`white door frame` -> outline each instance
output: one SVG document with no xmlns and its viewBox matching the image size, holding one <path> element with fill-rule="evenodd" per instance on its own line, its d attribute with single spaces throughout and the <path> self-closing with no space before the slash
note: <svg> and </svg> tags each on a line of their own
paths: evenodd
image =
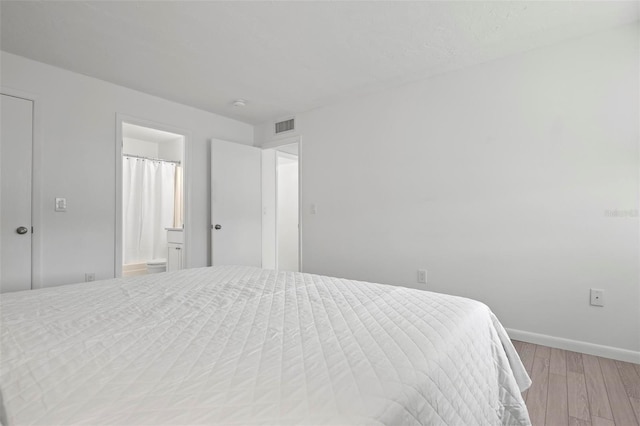
<svg viewBox="0 0 640 426">
<path fill-rule="evenodd" d="M 280 194 L 278 189 L 279 185 L 279 157 L 294 159 L 297 161 L 298 169 L 298 257 L 300 254 L 300 249 L 301 245 L 300 232 L 301 227 L 300 222 L 301 213 L 300 208 L 300 180 L 299 159 L 299 155 L 293 155 L 275 148 L 275 204 L 276 208 L 275 217 L 275 247 L 276 269 L 278 268 L 279 256 L 279 237 L 278 217 Z M 301 262 L 300 257 L 298 259 L 298 272 L 301 272 Z M 280 146 L 286 146 L 285 144 Z"/>
<path fill-rule="evenodd" d="M 115 157 L 116 169 L 115 214 L 115 233 L 114 237 L 115 245 L 114 255 L 115 259 L 114 272 L 114 276 L 117 278 L 122 276 L 123 257 L 123 246 L 122 234 L 123 230 L 122 209 L 122 166 L 123 138 L 122 131 L 123 123 L 126 123 L 159 130 L 177 134 L 184 137 L 182 167 L 183 165 L 183 236 L 184 240 L 183 247 L 183 266 L 188 267 L 189 242 L 190 226 L 190 211 L 189 206 L 191 182 L 191 174 L 189 164 L 190 157 L 189 155 L 191 143 L 191 132 L 185 129 L 170 125 L 119 113 L 116 113 L 116 126 Z"/>
<path fill-rule="evenodd" d="M 41 106 L 37 95 L 8 87 L 0 86 L 0 93 L 6 95 L 24 99 L 32 102 L 33 106 L 32 115 L 32 178 L 31 201 L 31 222 L 33 229 L 31 245 L 31 289 L 43 288 L 42 270 L 41 268 L 42 262 L 42 208 L 43 206 L 41 194 L 42 188 L 42 177 L 41 173 L 42 167 L 41 118 Z M 54 200 L 50 200 L 53 209 Z"/>
<path fill-rule="evenodd" d="M 303 225 L 303 189 L 302 191 L 303 183 L 302 177 L 303 163 L 303 149 L 302 138 L 299 136 L 291 136 L 293 137 L 284 138 L 279 140 L 267 142 L 260 147 L 263 149 L 275 149 L 282 146 L 294 144 L 298 144 L 298 189 L 299 193 L 298 195 L 299 213 L 298 248 L 299 270 L 300 272 L 304 272 L 303 265 L 303 251 L 302 247 Z M 277 220 L 276 222 L 276 245 L 277 243 Z M 276 250 L 276 268 L 277 266 L 277 248 Z M 276 189 L 276 198 L 277 196 L 277 187 Z M 276 177 L 276 183 L 277 181 L 277 175 Z M 276 201 L 276 207 L 277 205 L 277 199 Z"/>
</svg>

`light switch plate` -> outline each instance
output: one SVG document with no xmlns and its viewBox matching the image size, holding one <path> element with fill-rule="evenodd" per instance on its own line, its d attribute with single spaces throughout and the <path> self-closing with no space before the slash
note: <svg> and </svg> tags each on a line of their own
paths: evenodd
<svg viewBox="0 0 640 426">
<path fill-rule="evenodd" d="M 66 212 L 67 208 L 67 203 L 66 198 L 56 198 L 55 201 L 55 211 L 58 212 Z"/>
</svg>

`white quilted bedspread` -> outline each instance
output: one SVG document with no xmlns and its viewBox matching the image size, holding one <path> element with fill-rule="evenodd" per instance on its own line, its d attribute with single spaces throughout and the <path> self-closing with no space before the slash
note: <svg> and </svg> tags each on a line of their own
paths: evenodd
<svg viewBox="0 0 640 426">
<path fill-rule="evenodd" d="M 275 424 L 493 425 L 530 423 L 520 391 L 531 384 L 503 328 L 485 305 L 468 299 L 404 288 L 298 273 L 288 273 L 241 267 L 213 267 L 1 295 L 1 346 L 0 383 L 3 424 L 226 424 L 230 425 Z"/>
</svg>

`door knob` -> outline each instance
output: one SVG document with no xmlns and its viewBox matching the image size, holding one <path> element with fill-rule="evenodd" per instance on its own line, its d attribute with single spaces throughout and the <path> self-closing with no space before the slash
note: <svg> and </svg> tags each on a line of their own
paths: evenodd
<svg viewBox="0 0 640 426">
<path fill-rule="evenodd" d="M 220 230 L 222 228 L 221 225 L 217 224 L 216 224 L 214 228 L 217 230 Z"/>
<path fill-rule="evenodd" d="M 24 234 L 26 234 L 28 232 L 28 228 L 21 226 L 16 229 L 16 232 L 21 235 Z"/>
</svg>

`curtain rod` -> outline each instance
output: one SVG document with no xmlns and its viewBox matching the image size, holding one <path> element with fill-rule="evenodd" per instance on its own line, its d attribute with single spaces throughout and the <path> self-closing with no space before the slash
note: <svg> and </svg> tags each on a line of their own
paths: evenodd
<svg viewBox="0 0 640 426">
<path fill-rule="evenodd" d="M 129 154 L 122 154 L 124 158 L 125 157 L 129 157 L 143 159 L 153 161 L 159 161 L 173 163 L 180 165 L 181 161 L 172 160 L 168 160 L 156 158 L 153 158 L 141 156 Z"/>
</svg>

